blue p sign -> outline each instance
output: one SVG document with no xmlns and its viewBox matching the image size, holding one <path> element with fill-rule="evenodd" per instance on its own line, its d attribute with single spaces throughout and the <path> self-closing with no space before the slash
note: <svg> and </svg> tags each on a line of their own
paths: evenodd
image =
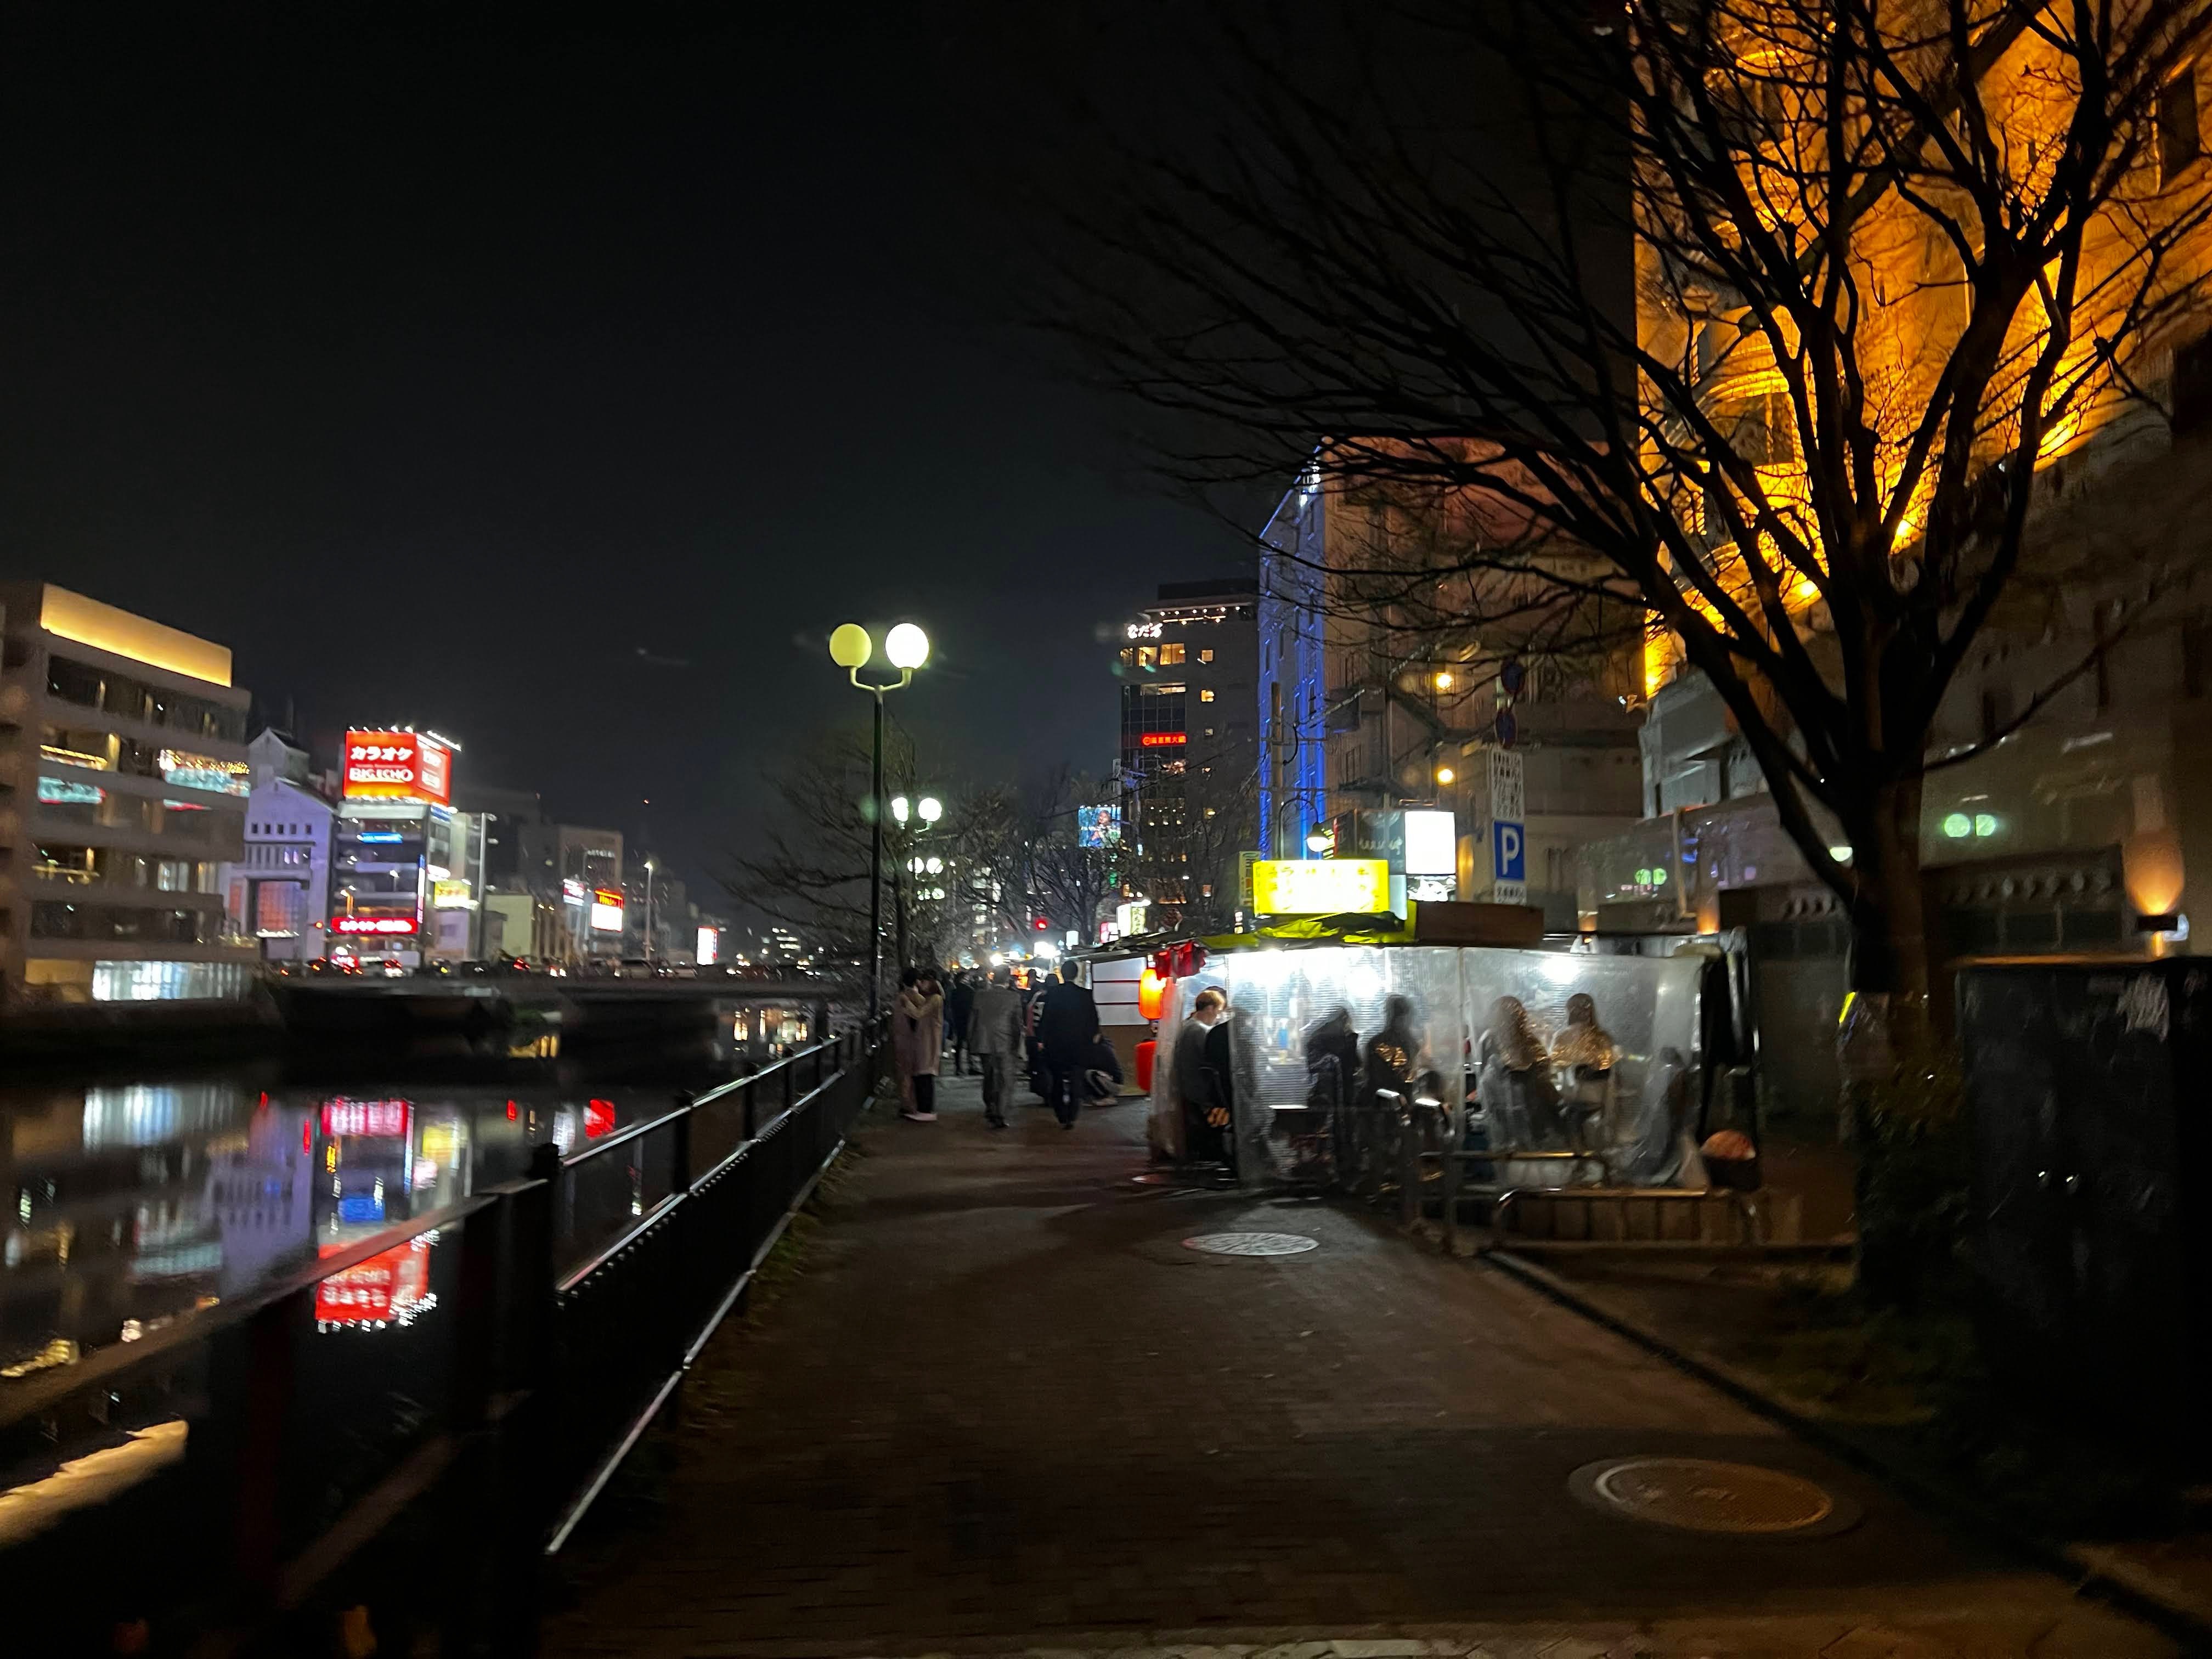
<svg viewBox="0 0 2212 1659">
<path fill-rule="evenodd" d="M 1494 881 L 1517 883 L 1525 881 L 1525 842 L 1524 828 L 1522 823 L 1495 819 L 1492 825 Z"/>
</svg>

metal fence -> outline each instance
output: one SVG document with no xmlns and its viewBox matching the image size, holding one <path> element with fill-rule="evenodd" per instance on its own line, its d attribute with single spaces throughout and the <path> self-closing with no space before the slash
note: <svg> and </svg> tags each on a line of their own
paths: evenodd
<svg viewBox="0 0 2212 1659">
<path fill-rule="evenodd" d="M 331 1606 L 367 1606 L 381 1651 L 519 1652 L 532 1645 L 541 1571 L 655 1418 L 828 1166 L 871 1095 L 882 1048 L 878 1030 L 849 1032 L 574 1152 L 540 1146 L 527 1176 L 349 1245 L 253 1294 L 0 1391 L 0 1602 L 24 1651 L 104 1651 L 146 1641 L 156 1650 L 292 1652 Z"/>
</svg>

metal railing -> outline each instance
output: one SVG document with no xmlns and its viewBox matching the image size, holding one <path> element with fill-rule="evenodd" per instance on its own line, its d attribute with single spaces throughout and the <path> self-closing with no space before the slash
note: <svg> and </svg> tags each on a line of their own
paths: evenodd
<svg viewBox="0 0 2212 1659">
<path fill-rule="evenodd" d="M 35 1533 L 0 1522 L 0 1582 L 24 1651 L 106 1650 L 116 1630 L 147 1620 L 154 1648 L 213 1652 L 319 1650 L 328 1636 L 301 1628 L 333 1606 L 366 1605 L 388 1650 L 521 1653 L 533 1645 L 541 1571 L 662 1409 L 836 1153 L 872 1093 L 881 1045 L 880 1030 L 848 1032 L 566 1156 L 541 1145 L 526 1176 L 347 1245 L 262 1289 L 0 1391 L 0 1480 L 49 1522 Z"/>
</svg>

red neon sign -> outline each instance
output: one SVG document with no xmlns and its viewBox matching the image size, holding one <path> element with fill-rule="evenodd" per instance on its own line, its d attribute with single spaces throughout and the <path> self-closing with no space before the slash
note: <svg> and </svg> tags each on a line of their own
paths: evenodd
<svg viewBox="0 0 2212 1659">
<path fill-rule="evenodd" d="M 1181 732 L 1152 732 L 1140 734 L 1139 742 L 1143 748 L 1184 745 L 1188 738 L 1187 733 Z"/>
<path fill-rule="evenodd" d="M 347 799 L 420 800 L 450 806 L 452 751 L 442 744 L 414 732 L 384 730 L 353 730 L 347 732 L 342 792 Z"/>
<path fill-rule="evenodd" d="M 404 1099 L 360 1100 L 340 1098 L 325 1102 L 321 1108 L 321 1125 L 325 1134 L 405 1138 L 409 1131 L 411 1103 Z"/>
<path fill-rule="evenodd" d="M 597 1139 L 607 1133 L 617 1125 L 617 1111 L 612 1102 L 594 1097 L 587 1102 L 583 1115 L 583 1128 L 586 1139 Z"/>
<path fill-rule="evenodd" d="M 331 918 L 330 929 L 334 933 L 348 935 L 413 935 L 418 931 L 416 919 L 411 916 L 386 915 L 337 915 Z"/>
<path fill-rule="evenodd" d="M 423 1235 L 318 1282 L 315 1295 L 315 1318 L 325 1325 L 388 1323 L 396 1319 L 404 1322 L 428 1301 L 428 1260 L 432 1239 Z M 326 1256 L 348 1247 L 342 1243 L 319 1246 L 318 1255 Z"/>
</svg>

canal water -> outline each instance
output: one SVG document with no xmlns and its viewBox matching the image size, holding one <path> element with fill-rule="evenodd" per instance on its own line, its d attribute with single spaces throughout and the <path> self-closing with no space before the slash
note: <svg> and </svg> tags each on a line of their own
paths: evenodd
<svg viewBox="0 0 2212 1659">
<path fill-rule="evenodd" d="M 671 1066 L 603 1057 L 590 1064 L 530 1055 L 442 1067 L 434 1056 L 376 1064 L 308 1065 L 297 1057 L 214 1069 L 173 1067 L 0 1080 L 0 1391 L 234 1297 L 396 1223 L 424 1216 L 523 1172 L 534 1146 L 548 1140 L 568 1153 L 617 1129 L 673 1110 L 679 1091 L 700 1091 L 749 1067 L 726 1052 Z M 403 1325 L 424 1305 L 427 1275 L 404 1249 L 325 1285 L 315 1314 L 325 1327 Z"/>
</svg>

